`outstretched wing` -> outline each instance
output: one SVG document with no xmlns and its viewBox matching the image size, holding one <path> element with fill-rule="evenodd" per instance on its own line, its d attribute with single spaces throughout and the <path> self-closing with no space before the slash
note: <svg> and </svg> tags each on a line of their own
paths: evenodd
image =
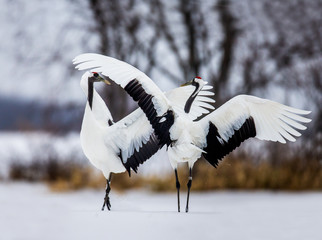
<svg viewBox="0 0 322 240">
<path fill-rule="evenodd" d="M 139 165 L 143 163 L 154 155 L 160 148 L 158 139 L 155 135 L 151 125 L 145 115 L 141 109 L 137 109 L 126 117 L 118 122 L 119 130 L 126 135 L 126 142 L 119 145 L 120 151 L 120 156 L 122 160 L 124 166 L 130 174 L 130 168 L 136 172 Z"/>
<path fill-rule="evenodd" d="M 74 64 L 77 64 L 76 68 L 80 70 L 90 69 L 94 72 L 99 72 L 108 77 L 127 91 L 130 96 L 136 101 L 147 117 L 153 128 L 160 142 L 159 143 L 161 147 L 165 144 L 169 145 L 171 143 L 169 130 L 174 121 L 174 114 L 172 109 L 169 104 L 167 99 L 163 93 L 148 76 L 136 68 L 122 61 L 109 57 L 97 54 L 88 53 L 77 56 L 73 61 Z"/>
<path fill-rule="evenodd" d="M 207 161 L 214 166 L 218 166 L 218 161 L 237 147 L 245 140 L 251 137 L 255 137 L 262 140 L 275 141 L 286 143 L 286 140 L 295 141 L 295 137 L 302 135 L 295 129 L 304 130 L 307 128 L 300 123 L 307 123 L 312 120 L 299 115 L 308 115 L 311 112 L 294 108 L 272 101 L 252 96 L 244 95 L 240 95 L 233 98 L 216 110 L 199 121 L 199 123 L 205 131 L 205 139 L 204 146 L 201 146 L 206 153 L 203 154 Z"/>
</svg>

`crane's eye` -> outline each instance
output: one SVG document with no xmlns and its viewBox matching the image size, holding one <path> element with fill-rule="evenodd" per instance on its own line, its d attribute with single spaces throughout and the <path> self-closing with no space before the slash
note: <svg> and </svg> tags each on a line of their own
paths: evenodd
<svg viewBox="0 0 322 240">
<path fill-rule="evenodd" d="M 99 73 L 94 72 L 93 75 L 96 79 L 99 75 L 97 74 Z"/>
</svg>

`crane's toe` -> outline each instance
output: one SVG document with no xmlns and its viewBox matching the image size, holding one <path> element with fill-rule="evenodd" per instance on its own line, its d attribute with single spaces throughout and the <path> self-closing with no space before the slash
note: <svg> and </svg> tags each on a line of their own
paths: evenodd
<svg viewBox="0 0 322 240">
<path fill-rule="evenodd" d="M 103 206 L 102 207 L 102 211 L 104 211 L 105 205 L 109 211 L 111 208 L 110 198 L 109 197 L 107 193 L 104 198 Z"/>
</svg>

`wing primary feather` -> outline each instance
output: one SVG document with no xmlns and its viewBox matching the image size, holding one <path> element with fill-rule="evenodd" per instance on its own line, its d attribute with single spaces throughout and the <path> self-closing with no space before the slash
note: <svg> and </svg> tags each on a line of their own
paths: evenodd
<svg viewBox="0 0 322 240">
<path fill-rule="evenodd" d="M 301 133 L 300 133 L 291 127 L 283 121 L 279 119 L 278 120 L 278 124 L 282 127 L 288 132 L 293 135 L 297 137 L 301 136 Z"/>
<path fill-rule="evenodd" d="M 279 116 L 279 118 L 289 125 L 300 130 L 305 130 L 306 128 L 305 126 L 287 117 L 283 115 Z"/>
<path fill-rule="evenodd" d="M 163 116 L 159 117 L 157 115 L 156 109 L 153 103 L 153 96 L 146 93 L 144 89 L 140 83 L 137 79 L 132 79 L 124 88 L 124 90 L 127 91 L 130 96 L 136 101 L 147 117 L 160 141 L 159 143 L 161 147 L 165 144 L 169 145 L 171 142 L 169 130 L 172 125 L 174 121 L 174 116 L 172 111 L 168 110 Z M 165 116 L 165 121 L 160 123 L 159 120 Z"/>
<path fill-rule="evenodd" d="M 310 119 L 306 118 L 290 112 L 286 111 L 285 110 L 282 114 L 287 117 L 300 122 L 307 123 L 311 121 Z"/>
<path fill-rule="evenodd" d="M 203 155 L 208 162 L 215 167 L 217 167 L 220 160 L 226 155 L 232 151 L 237 147 L 245 140 L 252 137 L 256 137 L 256 129 L 254 120 L 251 116 L 247 119 L 245 121 L 239 129 L 235 130 L 233 135 L 226 142 L 220 135 L 218 129 L 212 122 L 209 122 L 209 128 L 208 133 L 206 139 L 207 145 L 203 150 L 207 153 L 203 153 Z"/>
<path fill-rule="evenodd" d="M 160 148 L 159 144 L 159 140 L 157 139 L 153 133 L 150 136 L 149 140 L 138 149 L 140 150 L 135 150 L 131 156 L 129 157 L 124 165 L 129 174 L 131 169 L 136 172 L 140 164 L 142 164 L 153 156 Z"/>
</svg>

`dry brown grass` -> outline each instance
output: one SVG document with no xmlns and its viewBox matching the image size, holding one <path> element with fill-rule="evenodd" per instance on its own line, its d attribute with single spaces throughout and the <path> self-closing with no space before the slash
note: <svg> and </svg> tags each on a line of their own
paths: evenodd
<svg viewBox="0 0 322 240">
<path fill-rule="evenodd" d="M 255 165 L 250 159 L 239 157 L 229 157 L 220 163 L 217 169 L 213 167 L 203 160 L 199 160 L 195 165 L 193 169 L 193 181 L 192 190 L 199 191 L 225 189 L 243 189 L 250 190 L 254 189 L 285 190 L 289 190 L 293 191 L 300 190 L 322 190 L 322 164 L 315 160 L 305 160 L 298 158 L 288 159 L 277 165 L 265 161 Z M 75 163 L 63 164 L 52 160 L 45 163 L 34 162 L 28 165 L 14 164 L 11 167 L 10 178 L 16 180 L 41 181 L 47 182 L 53 191 L 62 191 L 77 190 L 83 188 L 87 188 L 104 189 L 106 181 L 102 174 L 98 173 L 90 166 L 85 167 Z M 111 186 L 113 190 L 123 190 L 137 188 L 145 188 L 154 191 L 175 191 L 175 179 L 174 175 L 171 171 L 169 174 L 164 174 L 151 177 L 145 177 L 139 174 L 132 173 L 132 177 L 130 179 L 127 173 L 113 175 L 112 184 Z M 182 166 L 178 169 L 180 182 L 183 190 L 185 190 L 188 177 L 188 170 L 186 166 Z"/>
<path fill-rule="evenodd" d="M 278 165 L 274 165 L 268 162 L 263 162 L 257 165 L 252 163 L 252 161 L 245 159 L 228 158 L 216 169 L 212 169 L 206 162 L 198 162 L 195 168 L 194 189 L 199 190 L 224 189 L 259 189 L 282 190 L 322 190 L 322 164 L 315 160 L 303 162 L 299 159 L 294 159 L 286 161 Z"/>
<path fill-rule="evenodd" d="M 48 182 L 48 183 L 52 191 L 61 192 L 80 189 L 85 188 L 100 189 L 104 189 L 106 185 L 106 181 L 105 177 L 101 174 L 97 174 L 97 172 L 89 168 L 85 171 L 76 171 L 71 174 L 71 178 L 65 179 L 58 179 L 55 181 Z M 143 187 L 144 180 L 137 176 L 132 176 L 134 177 L 129 178 L 127 173 L 122 173 L 120 174 L 114 174 L 112 179 L 111 186 L 112 190 L 123 191 L 129 189 L 139 188 Z"/>
</svg>

